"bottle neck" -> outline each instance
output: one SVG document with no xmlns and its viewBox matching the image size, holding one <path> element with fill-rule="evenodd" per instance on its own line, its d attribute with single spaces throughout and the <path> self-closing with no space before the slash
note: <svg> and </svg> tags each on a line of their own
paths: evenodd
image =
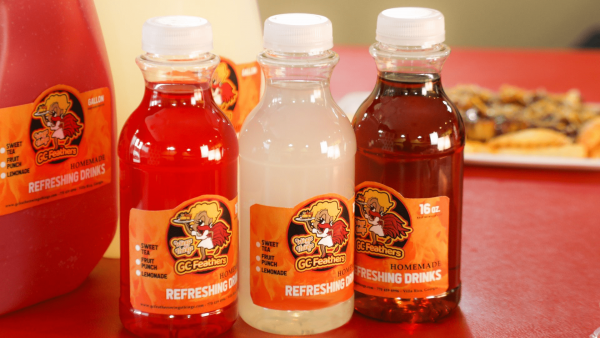
<svg viewBox="0 0 600 338">
<path fill-rule="evenodd" d="M 445 95 L 439 78 L 435 79 L 427 76 L 429 74 L 417 74 L 395 73 L 385 73 L 379 76 L 376 84 L 374 90 L 376 97 L 409 97 L 413 99 L 417 97 L 428 97 L 430 98 L 441 97 Z"/>
<path fill-rule="evenodd" d="M 209 53 L 190 55 L 161 55 L 146 53 L 136 58 L 136 62 L 143 74 L 146 84 L 148 90 L 174 94 L 183 94 L 209 90 L 211 86 L 211 76 L 220 61 L 219 57 L 213 54 Z"/>
<path fill-rule="evenodd" d="M 440 80 L 440 74 L 444 63 L 450 53 L 450 48 L 444 44 L 438 44 L 425 48 L 418 46 L 401 46 L 386 44 L 378 42 L 372 45 L 369 50 L 375 60 L 380 78 L 392 81 L 411 83 L 420 83 Z"/>
<path fill-rule="evenodd" d="M 258 60 L 263 70 L 265 78 L 265 92 L 274 86 L 292 86 L 297 83 L 300 87 L 311 83 L 328 91 L 331 74 L 340 57 L 335 52 L 328 50 L 312 53 L 283 53 L 270 50 L 266 50 L 258 55 Z"/>
</svg>

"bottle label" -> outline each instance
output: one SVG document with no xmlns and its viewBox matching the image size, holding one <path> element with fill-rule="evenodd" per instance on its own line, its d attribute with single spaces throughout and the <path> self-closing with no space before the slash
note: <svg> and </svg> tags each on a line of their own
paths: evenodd
<svg viewBox="0 0 600 338">
<path fill-rule="evenodd" d="M 258 104 L 260 97 L 261 78 L 260 65 L 255 61 L 250 63 L 236 64 L 227 58 L 221 57 L 221 61 L 213 73 L 211 87 L 214 101 L 227 116 L 235 128 L 236 132 L 240 132 L 243 123 L 253 108 Z"/>
<path fill-rule="evenodd" d="M 189 200 L 170 210 L 150 211 L 131 208 L 129 226 L 130 300 L 133 308 L 147 313 L 179 315 L 195 314 L 209 312 L 225 307 L 235 301 L 237 296 L 238 229 L 237 198 L 231 201 L 216 195 L 205 195 Z"/>
<path fill-rule="evenodd" d="M 33 103 L 0 109 L 0 216 L 87 192 L 107 184 L 111 182 L 111 147 L 113 139 L 112 112 L 111 94 L 108 88 L 101 88 L 81 93 L 77 89 L 64 85 L 56 85 L 44 91 Z"/>
<path fill-rule="evenodd" d="M 342 196 L 333 194 L 318 196 L 305 201 L 292 208 L 273 207 L 255 204 L 250 209 L 250 224 L 251 230 L 250 257 L 251 297 L 255 304 L 266 308 L 280 310 L 314 310 L 329 307 L 348 300 L 353 294 L 354 229 L 352 203 Z"/>
<path fill-rule="evenodd" d="M 448 248 L 449 226 L 449 198 L 445 196 L 429 198 L 405 198 L 395 190 L 382 184 L 371 182 L 364 182 L 356 187 L 356 249 L 355 272 L 355 289 L 362 293 L 375 296 L 394 298 L 422 298 L 442 294 L 448 290 Z"/>
</svg>

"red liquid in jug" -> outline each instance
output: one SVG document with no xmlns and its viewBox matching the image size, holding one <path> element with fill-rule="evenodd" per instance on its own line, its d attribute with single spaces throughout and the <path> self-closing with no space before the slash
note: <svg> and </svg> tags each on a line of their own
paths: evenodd
<svg viewBox="0 0 600 338">
<path fill-rule="evenodd" d="M 379 297 L 355 291 L 355 309 L 361 313 L 382 320 L 398 322 L 431 322 L 446 315 L 457 306 L 460 298 L 460 251 L 462 200 L 462 181 L 464 138 L 464 129 L 460 117 L 443 91 L 439 77 L 435 74 L 430 81 L 424 81 L 422 76 L 418 77 L 408 74 L 390 74 L 389 76 L 379 77 L 375 89 L 355 115 L 353 123 L 357 139 L 356 172 L 356 185 L 369 181 L 381 183 L 397 191 L 405 198 L 428 198 L 438 196 L 449 196 L 448 290 L 446 295 L 435 298 L 417 298 L 407 299 Z M 433 144 L 430 135 L 434 132 L 449 137 L 443 147 Z M 395 81 L 389 80 L 392 76 L 398 77 Z"/>
<path fill-rule="evenodd" d="M 175 208 L 183 202 L 202 195 L 219 195 L 233 201 L 237 195 L 237 168 L 238 148 L 237 137 L 230 122 L 213 102 L 211 91 L 207 88 L 201 89 L 192 85 L 174 85 L 170 87 L 180 87 L 176 90 L 160 91 L 147 88 L 142 102 L 126 123 L 119 139 L 121 230 L 121 282 L 120 317 L 125 327 L 132 332 L 145 337 L 213 337 L 229 329 L 237 318 L 237 299 L 227 306 L 212 312 L 187 315 L 168 315 L 134 311 L 130 299 L 130 260 L 129 211 L 133 208 L 147 210 L 165 210 Z M 207 147 L 220 150 L 220 159 L 206 156 L 201 150 Z M 144 145 L 138 150 L 135 143 Z"/>
<path fill-rule="evenodd" d="M 108 246 L 114 234 L 117 218 L 116 198 L 115 121 L 113 104 L 112 108 L 112 126 L 108 124 L 106 133 L 113 135 L 103 141 L 111 144 L 109 153 L 104 154 L 106 159 L 113 157 L 110 183 L 77 195 L 59 199 L 51 198 L 45 203 L 0 216 L 0 315 L 68 292 L 80 285 L 98 262 Z M 67 0 L 59 2 L 49 1 L 3 1 L 0 7 L 0 109 L 33 103 L 42 92 L 56 85 L 65 85 L 74 88 L 81 93 L 107 87 L 112 95 L 112 80 L 99 24 L 92 0 Z M 13 131 L 23 128 L 29 131 L 29 125 L 11 127 Z M 31 199 L 24 193 L 18 201 L 23 202 Z M 6 147 L 7 140 L 0 139 L 0 147 Z M 27 181 L 32 181 L 31 175 L 21 175 Z M 80 156 L 74 160 L 85 159 Z"/>
</svg>

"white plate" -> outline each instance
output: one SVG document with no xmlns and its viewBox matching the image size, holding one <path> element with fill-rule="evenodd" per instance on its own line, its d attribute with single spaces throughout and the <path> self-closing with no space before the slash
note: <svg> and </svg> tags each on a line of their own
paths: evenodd
<svg viewBox="0 0 600 338">
<path fill-rule="evenodd" d="M 478 153 L 474 154 L 465 154 L 464 158 L 465 164 L 474 165 L 505 167 L 537 168 L 571 170 L 581 170 L 600 171 L 600 159 L 557 157 L 529 156 L 483 154 Z M 360 104 L 369 96 L 370 92 L 351 92 L 338 101 L 338 105 L 342 108 L 351 121 Z"/>
<path fill-rule="evenodd" d="M 577 170 L 600 171 L 600 159 L 577 158 L 557 157 L 529 156 L 507 155 L 483 154 L 475 153 L 477 154 L 465 154 L 464 159 L 465 164 L 504 167 L 536 168 L 570 170 Z"/>
</svg>

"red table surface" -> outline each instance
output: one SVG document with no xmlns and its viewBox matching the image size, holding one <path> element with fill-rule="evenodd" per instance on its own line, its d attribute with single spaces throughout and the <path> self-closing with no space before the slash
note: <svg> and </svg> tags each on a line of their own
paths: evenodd
<svg viewBox="0 0 600 338">
<path fill-rule="evenodd" d="M 589 337 L 600 325 L 600 227 L 596 211 L 600 210 L 600 172 L 591 172 L 475 167 L 465 167 L 462 266 L 463 295 L 459 308 L 448 317 L 435 324 L 394 324 L 378 322 L 356 314 L 349 323 L 338 329 L 314 337 L 370 337 L 381 335 L 425 337 Z M 443 71 L 443 83 L 447 86 L 463 83 L 475 83 L 493 89 L 507 83 L 532 89 L 542 87 L 552 92 L 562 92 L 577 87 L 587 100 L 600 102 L 600 94 L 596 83 L 600 76 L 600 52 L 561 50 L 517 50 L 463 49 L 457 48 L 451 55 Z M 118 260 L 103 259 L 83 285 L 73 292 L 0 318 L 0 337 L 132 337 L 121 325 L 118 316 Z M 348 92 L 370 90 L 375 82 L 376 70 L 366 47 L 342 47 L 336 49 L 342 58 L 332 77 L 332 93 L 337 100 Z M 279 337 L 255 330 L 239 319 L 234 328 L 221 337 Z"/>
</svg>

